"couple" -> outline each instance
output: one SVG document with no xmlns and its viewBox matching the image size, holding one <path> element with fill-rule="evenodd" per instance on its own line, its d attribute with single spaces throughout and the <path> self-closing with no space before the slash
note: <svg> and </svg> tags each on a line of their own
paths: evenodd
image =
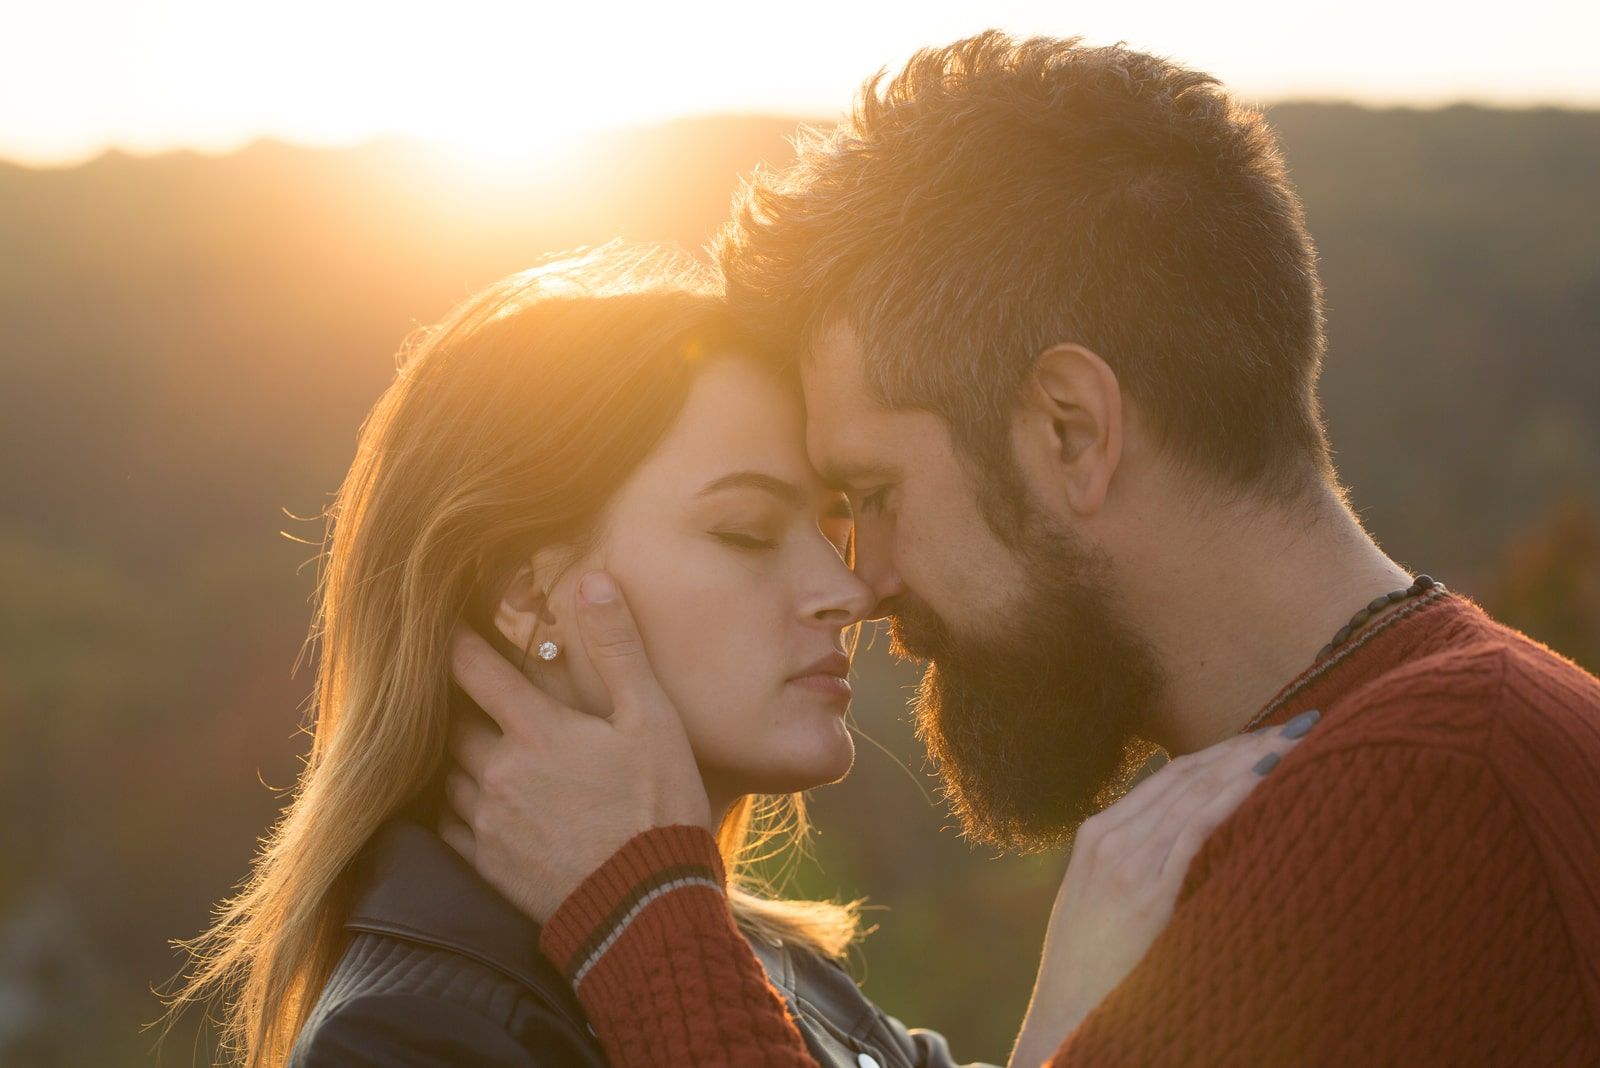
<svg viewBox="0 0 1600 1068">
<path fill-rule="evenodd" d="M 897 649 L 928 662 L 915 713 L 955 811 L 972 838 L 1022 850 L 1075 839 L 1012 1064 L 1600 1063 L 1600 681 L 1382 554 L 1350 512 L 1330 462 L 1315 389 L 1324 345 L 1315 255 L 1271 132 L 1207 77 L 1130 50 L 985 34 L 920 54 L 784 173 L 756 176 L 719 243 L 716 281 L 654 255 L 593 255 L 505 280 L 422 337 L 370 417 L 336 506 L 321 593 L 316 737 L 304 779 L 244 888 L 202 939 L 184 998 L 228 995 L 227 1036 L 248 1065 L 951 1065 L 937 1033 L 906 1028 L 866 1000 L 835 961 L 857 933 L 849 907 L 767 897 L 746 870 L 752 844 L 799 816 L 794 795 L 848 772 L 849 641 L 862 620 L 888 618 Z M 1133 784 L 1157 745 L 1178 759 Z"/>
</svg>

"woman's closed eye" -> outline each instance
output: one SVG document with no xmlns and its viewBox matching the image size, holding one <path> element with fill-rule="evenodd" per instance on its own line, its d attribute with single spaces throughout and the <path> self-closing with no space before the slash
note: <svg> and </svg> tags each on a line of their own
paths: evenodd
<svg viewBox="0 0 1600 1068">
<path fill-rule="evenodd" d="M 729 530 L 713 530 L 712 535 L 730 546 L 747 551 L 766 551 L 776 549 L 778 544 L 776 540 L 745 532 Z"/>
</svg>

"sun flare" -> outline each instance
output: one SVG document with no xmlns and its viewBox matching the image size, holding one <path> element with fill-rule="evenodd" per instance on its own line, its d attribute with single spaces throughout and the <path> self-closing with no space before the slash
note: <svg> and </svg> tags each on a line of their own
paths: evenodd
<svg viewBox="0 0 1600 1068">
<path fill-rule="evenodd" d="M 843 111 L 863 79 L 882 67 L 894 68 L 915 50 L 995 26 L 1016 34 L 1081 35 L 1095 44 L 1122 41 L 1214 73 L 1248 100 L 1319 97 L 1427 105 L 1463 99 L 1497 103 L 1600 104 L 1600 73 L 1585 42 L 1600 32 L 1600 5 L 1530 0 L 1512 17 L 1475 0 L 1456 6 L 1481 12 L 1440 22 L 1425 6 L 1367 0 L 1283 5 L 1280 0 L 1229 0 L 1227 17 L 1179 0 L 1066 8 L 1036 0 L 996 0 L 981 12 L 955 0 L 931 0 L 915 8 L 819 0 L 801 9 L 720 2 L 628 8 L 469 0 L 438 8 L 359 1 L 286 0 L 271 7 L 173 0 L 133 5 L 90 0 L 24 6 L 0 36 L 0 101 L 28 104 L 0 109 L 0 158 L 59 163 L 113 146 L 144 152 L 183 147 L 225 151 L 262 136 L 318 144 L 347 144 L 394 135 L 446 142 L 486 161 L 527 161 L 577 133 L 708 113 L 760 113 L 821 118 Z"/>
</svg>

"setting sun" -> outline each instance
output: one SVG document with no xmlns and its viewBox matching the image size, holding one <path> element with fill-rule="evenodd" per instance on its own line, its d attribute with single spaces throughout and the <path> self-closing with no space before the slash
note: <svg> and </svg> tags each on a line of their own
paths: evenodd
<svg viewBox="0 0 1600 1068">
<path fill-rule="evenodd" d="M 827 116 L 842 110 L 865 75 L 900 62 L 916 48 L 995 26 L 1020 34 L 1082 35 L 1099 44 L 1120 40 L 1215 73 L 1250 98 L 1331 97 L 1382 103 L 1592 103 L 1600 100 L 1600 77 L 1587 44 L 1600 35 L 1600 7 L 1549 0 L 1519 6 L 1513 18 L 1496 4 L 1456 4 L 1440 19 L 1437 5 L 1360 2 L 1281 5 L 1255 0 L 1201 9 L 1175 0 L 1117 8 L 1002 0 L 975 14 L 970 5 L 943 1 L 920 5 L 912 19 L 895 9 L 827 0 L 797 7 L 740 4 L 644 5 L 615 12 L 601 7 L 472 0 L 437 9 L 374 3 L 291 2 L 267 7 L 176 1 L 136 5 L 69 0 L 8 11 L 0 48 L 0 157 L 62 163 L 114 146 L 142 153 L 180 146 L 220 151 L 262 136 L 309 143 L 346 144 L 394 134 L 446 142 L 501 159 L 525 158 L 578 131 L 651 122 L 681 115 L 729 112 Z"/>
</svg>

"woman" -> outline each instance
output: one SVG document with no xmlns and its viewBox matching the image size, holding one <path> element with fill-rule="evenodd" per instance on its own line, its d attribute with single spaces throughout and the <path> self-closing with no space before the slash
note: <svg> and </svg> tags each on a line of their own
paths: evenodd
<svg viewBox="0 0 1600 1068">
<path fill-rule="evenodd" d="M 798 791 L 840 779 L 851 765 L 847 639 L 872 607 L 870 593 L 846 565 L 850 522 L 844 498 L 823 486 L 805 461 L 802 408 L 793 385 L 743 352 L 709 280 L 659 254 L 595 255 L 515 276 L 491 288 L 414 342 L 395 380 L 363 426 L 356 458 L 334 505 L 315 636 L 321 643 L 313 751 L 292 803 L 262 849 L 249 882 L 191 948 L 197 963 L 174 1007 L 220 995 L 226 999 L 225 1048 L 243 1064 L 604 1064 L 604 1055 L 561 977 L 537 955 L 538 930 L 433 832 L 443 816 L 444 751 L 452 723 L 478 714 L 448 680 L 451 629 L 463 619 L 566 705 L 601 713 L 607 698 L 572 623 L 575 582 L 589 568 L 602 566 L 622 583 L 663 687 L 676 701 L 718 823 L 734 912 L 823 1063 L 949 1064 L 942 1039 L 903 1028 L 867 1002 L 836 962 L 858 931 L 852 906 L 768 897 L 748 872 L 748 857 L 775 835 L 804 830 Z M 1163 922 L 1145 899 L 1120 946 L 1146 944 Z M 1070 912 L 1094 917 L 1095 881 L 1069 876 Z M 1169 908 L 1176 885 L 1151 889 Z"/>
</svg>

